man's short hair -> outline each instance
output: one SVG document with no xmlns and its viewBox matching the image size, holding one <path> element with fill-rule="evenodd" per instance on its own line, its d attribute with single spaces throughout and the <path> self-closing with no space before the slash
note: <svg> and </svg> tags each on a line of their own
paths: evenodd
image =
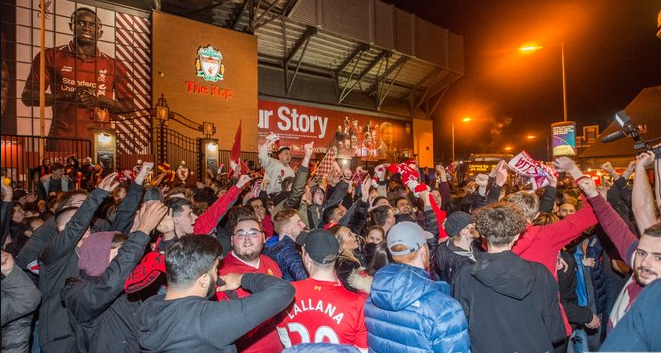
<svg viewBox="0 0 661 353">
<path fill-rule="evenodd" d="M 55 171 L 63 169 L 65 167 L 60 163 L 53 163 L 51 166 L 51 171 Z"/>
<path fill-rule="evenodd" d="M 240 206 L 235 206 L 230 209 L 227 213 L 227 221 L 226 225 L 229 229 L 233 230 L 236 225 L 240 219 L 249 218 L 254 218 L 254 209 L 250 206 L 246 206 L 238 205 Z"/>
<path fill-rule="evenodd" d="M 172 215 L 175 216 L 180 216 L 183 211 L 183 207 L 186 206 L 190 207 L 192 210 L 192 205 L 190 201 L 188 199 L 179 197 L 174 197 L 168 199 L 164 202 L 165 206 L 172 210 Z"/>
<path fill-rule="evenodd" d="M 165 198 L 166 200 L 172 197 L 172 195 L 181 194 L 183 194 L 185 198 L 190 199 L 191 199 L 193 195 L 191 190 L 184 187 L 174 187 L 168 191 Z"/>
<path fill-rule="evenodd" d="M 336 210 L 337 211 L 338 210 L 340 206 L 338 205 L 333 205 L 335 206 L 330 206 L 324 209 L 323 213 L 322 214 L 322 221 L 326 224 L 328 224 L 334 216 Z"/>
<path fill-rule="evenodd" d="M 283 191 L 285 191 L 290 187 L 288 186 L 293 185 L 294 181 L 294 177 L 289 176 L 291 177 L 286 177 L 286 178 L 282 180 L 281 185 Z"/>
<path fill-rule="evenodd" d="M 112 240 L 111 244 L 110 249 L 117 249 L 121 247 L 126 240 L 128 240 L 128 235 L 120 233 L 116 233 L 118 234 L 114 234 Z"/>
<path fill-rule="evenodd" d="M 383 196 L 378 196 L 374 198 L 371 205 L 372 206 L 376 205 L 380 200 L 385 199 L 387 202 L 387 197 Z"/>
<path fill-rule="evenodd" d="M 524 231 L 527 223 L 524 214 L 519 208 L 512 204 L 506 203 L 498 203 L 485 206 L 477 210 L 474 216 L 475 224 L 476 229 L 481 236 L 487 239 L 490 244 L 500 246 L 508 244 L 514 240 L 516 236 Z"/>
<path fill-rule="evenodd" d="M 373 209 L 371 212 L 371 216 L 373 221 L 375 225 L 384 226 L 388 218 L 388 212 L 392 210 L 392 208 L 388 205 L 383 205 Z"/>
<path fill-rule="evenodd" d="M 284 226 L 291 218 L 298 214 L 297 210 L 292 208 L 288 208 L 280 211 L 275 215 L 273 219 L 274 229 L 278 234 L 281 234 Z"/>
<path fill-rule="evenodd" d="M 398 197 L 395 201 L 395 207 L 397 207 L 399 202 L 403 200 L 409 202 L 410 205 L 409 199 L 408 201 L 408 198 L 404 197 Z"/>
<path fill-rule="evenodd" d="M 65 207 L 58 210 L 55 215 L 55 221 L 56 227 L 59 231 L 60 228 L 64 228 L 69 221 L 69 219 L 65 220 L 65 216 L 74 213 L 80 208 L 76 206 L 68 206 L 70 207 Z"/>
<path fill-rule="evenodd" d="M 506 201 L 512 204 L 517 208 L 521 210 L 526 218 L 527 219 L 532 221 L 536 216 L 539 210 L 539 199 L 536 194 L 523 191 L 520 191 L 515 193 L 508 196 Z"/>
<path fill-rule="evenodd" d="M 87 197 L 90 193 L 83 189 L 76 189 L 74 190 L 69 190 L 62 193 L 58 196 L 58 210 L 67 207 L 71 206 L 71 202 L 74 197 L 74 196 L 81 195 Z"/>
<path fill-rule="evenodd" d="M 645 235 L 657 238 L 661 238 L 661 222 L 658 223 L 653 225 L 645 229 L 643 233 Z"/>
<path fill-rule="evenodd" d="M 262 230 L 262 225 L 260 221 L 255 217 L 252 215 L 242 215 L 237 218 L 235 223 L 231 230 L 232 230 L 232 234 L 234 232 L 234 228 L 241 222 L 248 221 L 252 221 L 257 223 L 260 231 Z"/>
<path fill-rule="evenodd" d="M 222 250 L 220 245 L 217 240 L 207 235 L 185 235 L 174 242 L 165 250 L 165 266 L 168 285 L 173 286 L 183 286 L 190 285 L 201 276 L 211 270 L 214 263 L 222 254 Z"/>
<path fill-rule="evenodd" d="M 85 7 L 79 7 L 71 14 L 70 19 L 71 23 L 74 24 L 77 17 L 77 14 L 81 12 L 86 12 L 95 16 L 96 20 L 101 25 L 101 21 L 98 17 L 95 11 L 89 8 Z"/>
</svg>

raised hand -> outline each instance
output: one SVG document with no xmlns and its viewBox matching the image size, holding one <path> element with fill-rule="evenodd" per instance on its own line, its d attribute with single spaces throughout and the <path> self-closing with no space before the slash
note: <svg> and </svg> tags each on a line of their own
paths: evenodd
<svg viewBox="0 0 661 353">
<path fill-rule="evenodd" d="M 152 162 L 143 162 L 140 171 L 136 177 L 135 179 L 135 183 L 139 185 L 143 185 L 144 181 L 147 176 L 153 169 L 154 163 Z"/>
<path fill-rule="evenodd" d="M 612 162 L 606 162 L 601 165 L 601 169 L 608 173 L 612 175 L 615 174 L 616 174 L 616 172 L 611 163 Z"/>
<path fill-rule="evenodd" d="M 364 202 L 368 202 L 369 192 L 372 180 L 369 174 L 367 174 L 363 180 L 360 187 L 361 187 L 361 198 Z"/>
<path fill-rule="evenodd" d="M 554 171 L 553 170 L 549 170 L 549 174 L 548 172 L 545 176 L 549 183 L 549 186 L 553 187 L 557 187 L 557 185 L 558 181 Z"/>
<path fill-rule="evenodd" d="M 241 176 L 237 182 L 236 186 L 240 189 L 241 189 L 247 184 L 251 181 L 251 177 L 248 175 L 241 175 Z"/>
<path fill-rule="evenodd" d="M 314 141 L 312 141 L 309 143 L 304 145 L 305 155 L 306 156 L 308 157 L 312 155 L 313 151 Z"/>
<path fill-rule="evenodd" d="M 116 180 L 117 178 L 117 172 L 114 172 L 105 177 L 98 185 L 97 188 L 98 188 L 105 191 L 110 192 L 116 188 L 119 184 L 120 183 Z"/>
<path fill-rule="evenodd" d="M 581 179 L 578 183 L 578 185 L 589 198 L 594 197 L 599 195 L 596 184 L 595 183 L 591 178 L 586 177 Z"/>
<path fill-rule="evenodd" d="M 557 171 L 562 172 L 568 172 L 573 169 L 578 167 L 577 166 L 574 161 L 570 158 L 565 156 L 562 156 L 557 158 L 554 162 L 554 165 Z"/>
<path fill-rule="evenodd" d="M 508 170 L 506 166 L 502 160 L 498 165 L 496 172 L 495 179 L 496 184 L 502 187 L 507 181 L 508 174 Z"/>
<path fill-rule="evenodd" d="M 639 168 L 642 166 L 642 168 L 646 168 L 654 161 L 655 157 L 654 153 L 651 151 L 645 151 L 637 156 L 636 159 L 636 167 Z"/>
<path fill-rule="evenodd" d="M 148 235 L 153 229 L 157 227 L 168 211 L 168 208 L 160 201 L 156 201 L 154 202 L 146 203 L 141 207 L 140 212 L 140 224 L 138 230 Z"/>
</svg>

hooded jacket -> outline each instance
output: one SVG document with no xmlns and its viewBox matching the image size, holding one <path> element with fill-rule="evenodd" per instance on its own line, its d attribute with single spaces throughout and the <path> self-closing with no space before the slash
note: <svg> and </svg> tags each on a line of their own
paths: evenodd
<svg viewBox="0 0 661 353">
<path fill-rule="evenodd" d="M 140 304 L 139 300 L 129 299 L 124 291 L 124 282 L 139 262 L 150 239 L 148 235 L 136 230 L 124 243 L 115 258 L 108 264 L 106 269 L 98 276 L 88 276 L 77 278 L 69 278 L 65 287 L 62 291 L 62 298 L 67 308 L 71 325 L 75 329 L 77 352 L 136 352 L 139 348 L 137 341 L 137 322 L 135 314 Z M 94 252 L 94 248 L 82 248 L 81 257 L 85 256 L 85 252 Z M 110 244 L 107 244 L 108 254 L 99 255 L 109 257 Z"/>
<path fill-rule="evenodd" d="M 558 301 L 558 285 L 554 278 L 542 264 L 524 260 L 510 251 L 498 253 L 479 253 L 475 265 L 463 267 L 455 277 L 454 295 L 461 304 L 468 320 L 472 351 L 476 353 L 485 352 L 526 352 L 531 353 L 554 352 L 553 343 L 565 339 L 565 331 Z"/>
<path fill-rule="evenodd" d="M 365 304 L 365 319 L 368 332 L 368 343 L 371 352 L 470 352 L 470 342 L 467 330 L 467 323 L 459 303 L 448 295 L 450 288 L 446 282 L 433 282 L 425 270 L 405 264 L 390 263 L 377 271 L 373 280 L 370 295 Z"/>
</svg>

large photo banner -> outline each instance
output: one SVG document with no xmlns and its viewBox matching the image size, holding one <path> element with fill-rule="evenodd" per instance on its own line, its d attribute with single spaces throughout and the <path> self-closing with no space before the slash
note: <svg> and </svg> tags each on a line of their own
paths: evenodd
<svg viewBox="0 0 661 353">
<path fill-rule="evenodd" d="M 293 156 L 302 156 L 304 152 L 304 145 L 314 140 L 314 148 L 316 153 L 325 153 L 332 147 L 336 147 L 338 157 L 343 158 L 359 157 L 364 160 L 375 160 L 398 161 L 404 158 L 413 158 L 412 151 L 412 131 L 410 122 L 364 114 L 259 99 L 259 145 L 264 144 L 266 136 L 273 132 L 279 136 L 279 146 L 290 146 Z"/>
<path fill-rule="evenodd" d="M 44 34 L 45 38 L 45 53 L 40 52 L 41 13 L 39 0 L 16 0 L 10 22 L 5 21 L 10 15 L 3 12 L 3 58 L 9 68 L 11 89 L 10 101 L 11 107 L 3 110 L 3 133 L 33 136 L 40 136 L 40 60 L 45 60 L 45 136 L 57 139 L 90 139 L 90 128 L 101 125 L 109 128 L 111 114 L 151 108 L 151 45 L 150 22 L 146 13 L 113 11 L 109 9 L 68 0 L 46 1 Z M 118 149 L 133 153 L 144 153 L 149 143 L 150 120 L 145 118 L 133 120 L 130 127 L 117 123 Z M 11 48 L 7 56 L 4 48 Z M 10 5 L 4 4 L 3 11 Z"/>
</svg>

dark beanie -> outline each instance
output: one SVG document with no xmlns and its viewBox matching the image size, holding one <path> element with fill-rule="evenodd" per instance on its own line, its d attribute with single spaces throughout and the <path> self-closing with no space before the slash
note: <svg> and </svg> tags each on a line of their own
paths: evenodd
<svg viewBox="0 0 661 353">
<path fill-rule="evenodd" d="M 460 233 L 460 231 L 470 224 L 472 221 L 471 215 L 465 212 L 461 211 L 456 211 L 448 216 L 445 222 L 444 227 L 449 236 L 454 236 Z"/>
</svg>

